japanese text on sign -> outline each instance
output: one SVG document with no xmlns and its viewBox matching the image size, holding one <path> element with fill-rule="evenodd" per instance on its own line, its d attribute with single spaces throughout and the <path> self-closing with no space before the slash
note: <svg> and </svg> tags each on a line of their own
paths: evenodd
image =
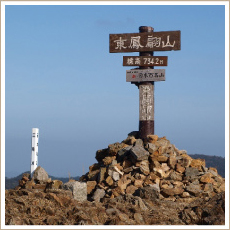
<svg viewBox="0 0 230 230">
<path fill-rule="evenodd" d="M 110 52 L 131 52 L 152 51 L 159 51 L 176 50 L 180 50 L 180 31 L 170 31 L 166 32 L 147 32 L 143 33 L 123 34 L 110 34 Z"/>
<path fill-rule="evenodd" d="M 154 105 L 153 98 L 154 98 L 153 93 L 153 85 L 140 85 L 139 87 L 140 93 L 139 98 L 140 102 L 139 113 L 140 120 L 153 120 L 154 118 L 154 113 L 153 109 Z"/>
<path fill-rule="evenodd" d="M 167 66 L 167 56 L 124 56 L 123 59 L 123 66 Z"/>
<path fill-rule="evenodd" d="M 126 81 L 129 82 L 133 82 L 150 81 L 164 81 L 165 79 L 165 70 L 163 69 L 137 69 L 135 70 L 127 70 L 126 73 Z"/>
</svg>

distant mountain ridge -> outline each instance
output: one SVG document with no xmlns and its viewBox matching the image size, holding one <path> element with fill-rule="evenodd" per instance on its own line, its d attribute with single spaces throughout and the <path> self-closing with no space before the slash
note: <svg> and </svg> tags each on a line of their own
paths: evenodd
<svg viewBox="0 0 230 230">
<path fill-rule="evenodd" d="M 206 167 L 213 167 L 217 169 L 219 174 L 224 178 L 225 176 L 225 158 L 218 156 L 214 156 L 199 154 L 190 154 L 188 155 L 195 159 L 201 158 L 199 159 L 205 159 L 206 165 Z M 12 178 L 5 178 L 5 189 L 12 189 L 18 186 L 19 181 L 24 173 L 29 173 L 29 171 L 22 173 L 16 177 Z M 52 176 L 48 176 L 53 180 L 59 180 L 65 183 L 69 181 L 69 178 L 65 178 Z M 78 176 L 74 177 L 70 177 L 72 178 L 70 179 L 79 180 L 80 177 Z"/>
</svg>

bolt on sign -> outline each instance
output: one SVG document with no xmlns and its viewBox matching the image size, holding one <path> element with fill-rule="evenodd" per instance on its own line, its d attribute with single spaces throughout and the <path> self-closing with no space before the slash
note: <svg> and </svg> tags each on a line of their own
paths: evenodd
<svg viewBox="0 0 230 230">
<path fill-rule="evenodd" d="M 180 50 L 181 46 L 180 41 L 181 34 L 180 36 L 180 31 L 167 31 L 163 32 L 149 32 L 137 33 L 115 34 L 110 34 L 110 53 L 127 52 L 136 52 L 157 51 L 161 51 Z"/>
<path fill-rule="evenodd" d="M 123 66 L 167 66 L 167 62 L 168 58 L 167 56 L 123 56 Z"/>
<path fill-rule="evenodd" d="M 147 82 L 156 81 L 165 81 L 165 70 L 163 69 L 136 69 L 132 70 L 126 70 L 126 82 L 138 82 L 149 81 Z"/>
</svg>

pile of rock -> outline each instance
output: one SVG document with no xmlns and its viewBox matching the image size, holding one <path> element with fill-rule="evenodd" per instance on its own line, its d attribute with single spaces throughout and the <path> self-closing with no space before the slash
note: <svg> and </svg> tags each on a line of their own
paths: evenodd
<svg viewBox="0 0 230 230">
<path fill-rule="evenodd" d="M 46 171 L 40 166 L 38 166 L 34 172 L 34 173 L 31 179 L 29 173 L 24 173 L 21 180 L 19 180 L 19 185 L 15 188 L 16 190 L 23 189 L 40 189 L 44 190 L 46 187 L 48 185 L 46 184 L 51 182 L 51 177 L 50 179 Z"/>
<path fill-rule="evenodd" d="M 149 135 L 146 143 L 137 138 L 137 133 L 133 132 L 122 142 L 109 145 L 106 149 L 98 150 L 95 155 L 98 162 L 89 167 L 89 172 L 82 176 L 79 181 L 70 180 L 66 184 L 58 180 L 51 180 L 46 172 L 42 167 L 38 167 L 30 179 L 30 174 L 25 173 L 16 188 L 5 191 L 5 225 L 106 225 L 211 225 L 225 225 L 225 180 L 217 172 L 216 168 L 207 168 L 203 159 L 193 159 L 183 150 L 179 150 L 164 137 L 160 138 L 156 135 Z"/>
<path fill-rule="evenodd" d="M 63 184 L 63 182 L 59 180 L 51 180 L 51 178 L 49 178 L 48 173 L 42 167 L 38 166 L 34 172 L 32 178 L 30 178 L 30 174 L 28 173 L 24 173 L 21 180 L 19 180 L 19 185 L 14 189 L 19 190 L 24 189 L 31 190 L 35 190 L 44 192 L 48 193 L 52 192 L 56 193 L 61 191 L 58 190 L 67 190 L 71 191 L 71 197 L 76 200 L 83 202 L 83 201 L 87 200 L 87 187 L 86 183 L 82 183 L 74 180 L 69 179 L 71 180 L 68 182 Z"/>
<path fill-rule="evenodd" d="M 110 144 L 107 149 L 98 150 L 95 157 L 98 162 L 89 167 L 89 172 L 81 177 L 79 181 L 87 183 L 87 188 L 88 200 L 101 201 L 107 198 L 113 198 L 123 194 L 136 195 L 140 194 L 143 188 L 148 187 L 153 191 L 158 199 L 165 200 L 192 202 L 195 198 L 202 197 L 208 200 L 215 195 L 225 190 L 225 180 L 217 172 L 216 168 L 207 168 L 205 165 L 205 160 L 199 159 L 193 159 L 187 154 L 185 150 L 179 150 L 164 137 L 160 138 L 156 135 L 149 135 L 145 143 L 140 139 L 137 138 L 137 132 L 131 132 L 126 139 L 119 143 Z"/>
</svg>

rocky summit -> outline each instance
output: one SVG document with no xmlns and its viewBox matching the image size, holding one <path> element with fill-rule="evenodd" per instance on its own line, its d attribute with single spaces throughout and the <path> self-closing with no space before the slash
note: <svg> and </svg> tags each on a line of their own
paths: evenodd
<svg viewBox="0 0 230 230">
<path fill-rule="evenodd" d="M 89 167 L 89 171 L 77 181 L 71 180 L 64 184 L 60 181 L 50 179 L 44 169 L 38 166 L 31 179 L 28 173 L 24 175 L 15 189 L 6 190 L 5 219 L 6 225 L 225 225 L 225 179 L 220 176 L 215 168 L 205 166 L 205 160 L 191 158 L 185 150 L 179 150 L 164 137 L 160 138 L 156 135 L 149 135 L 146 141 L 137 138 L 138 132 L 131 132 L 125 140 L 110 145 L 106 148 L 97 151 L 95 157 L 97 162 Z"/>
</svg>

